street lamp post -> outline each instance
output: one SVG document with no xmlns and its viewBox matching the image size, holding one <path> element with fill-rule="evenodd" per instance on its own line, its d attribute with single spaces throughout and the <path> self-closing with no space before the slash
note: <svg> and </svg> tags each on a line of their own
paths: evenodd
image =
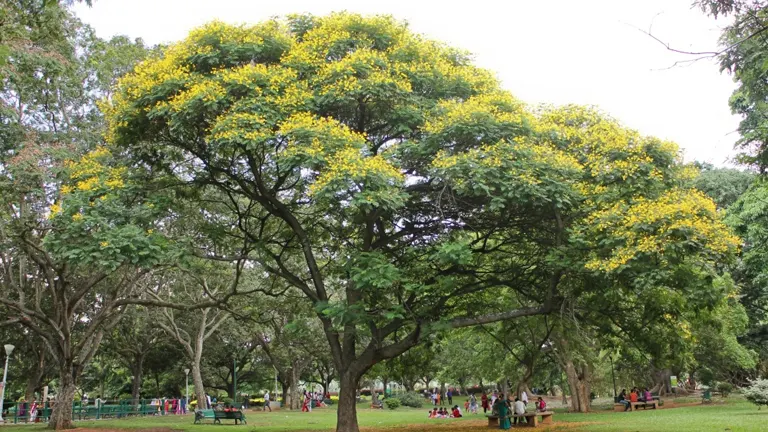
<svg viewBox="0 0 768 432">
<path fill-rule="evenodd" d="M 0 389 L 0 423 L 4 422 L 2 415 L 4 400 L 4 396 L 6 385 L 8 368 L 9 360 L 11 354 L 15 347 L 10 344 L 5 344 L 4 347 L 6 354 L 6 358 L 2 382 L 2 386 Z"/>
<path fill-rule="evenodd" d="M 186 390 L 185 392 L 186 396 L 185 413 L 186 415 L 187 406 L 188 408 L 190 402 L 189 398 L 188 389 L 188 375 L 190 371 L 190 369 L 186 368 L 184 370 L 186 377 Z"/>
</svg>

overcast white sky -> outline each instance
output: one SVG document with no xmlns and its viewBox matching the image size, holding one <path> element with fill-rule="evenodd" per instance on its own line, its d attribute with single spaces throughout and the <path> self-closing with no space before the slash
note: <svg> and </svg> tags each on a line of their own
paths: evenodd
<svg viewBox="0 0 768 432">
<path fill-rule="evenodd" d="M 735 86 L 730 76 L 720 73 L 715 60 L 704 60 L 685 66 L 670 67 L 678 60 L 691 58 L 670 52 L 637 29 L 652 26 L 652 33 L 679 49 L 709 51 L 715 49 L 722 22 L 717 22 L 691 6 L 692 0 L 488 0 L 459 1 L 375 0 L 95 0 L 92 8 L 77 6 L 75 12 L 104 38 L 119 34 L 142 38 L 150 44 L 183 39 L 190 29 L 213 19 L 235 22 L 257 22 L 273 16 L 306 11 L 318 15 L 344 10 L 368 14 L 389 14 L 409 22 L 414 31 L 473 52 L 479 65 L 495 71 L 505 87 L 519 98 L 530 103 L 573 103 L 594 105 L 642 133 L 676 141 L 685 151 L 686 160 L 698 160 L 723 165 L 732 157 L 738 119 L 730 114 L 728 99 Z"/>
</svg>

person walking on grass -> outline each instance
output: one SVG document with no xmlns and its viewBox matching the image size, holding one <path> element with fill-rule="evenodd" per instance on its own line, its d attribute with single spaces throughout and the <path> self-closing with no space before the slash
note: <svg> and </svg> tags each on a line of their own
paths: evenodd
<svg viewBox="0 0 768 432">
<path fill-rule="evenodd" d="M 453 405 L 453 403 L 452 392 L 450 388 L 447 390 L 447 394 L 446 394 L 448 402 L 449 405 Z"/>
<path fill-rule="evenodd" d="M 270 395 L 268 391 L 266 391 L 264 397 L 264 404 L 263 411 L 267 411 L 268 409 L 271 413 L 270 399 Z"/>
</svg>

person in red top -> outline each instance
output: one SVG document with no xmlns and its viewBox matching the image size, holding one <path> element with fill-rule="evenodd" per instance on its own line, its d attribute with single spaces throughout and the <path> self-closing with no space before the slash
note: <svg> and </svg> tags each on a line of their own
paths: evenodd
<svg viewBox="0 0 768 432">
<path fill-rule="evenodd" d="M 538 397 L 538 399 L 536 405 L 536 409 L 541 412 L 547 411 L 546 410 L 547 408 L 546 403 L 543 399 L 542 397 Z"/>
<path fill-rule="evenodd" d="M 485 414 L 486 412 L 487 414 L 488 407 L 489 409 L 488 397 L 486 393 L 484 392 L 483 391 L 481 398 L 481 404 Z"/>
<path fill-rule="evenodd" d="M 459 409 L 458 410 L 458 406 L 454 406 L 452 410 L 452 414 L 453 418 L 461 418 L 462 416 Z"/>
<path fill-rule="evenodd" d="M 636 389 L 632 389 L 632 391 L 630 394 L 630 402 L 638 402 L 638 393 Z"/>
</svg>

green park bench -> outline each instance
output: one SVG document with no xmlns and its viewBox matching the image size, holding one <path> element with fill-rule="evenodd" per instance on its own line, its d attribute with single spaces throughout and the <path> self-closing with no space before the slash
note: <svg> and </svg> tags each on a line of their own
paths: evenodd
<svg viewBox="0 0 768 432">
<path fill-rule="evenodd" d="M 208 409 L 204 410 L 197 410 L 195 413 L 195 417 L 194 424 L 202 424 L 205 419 L 212 419 L 214 424 L 221 424 L 221 420 L 234 420 L 236 425 L 240 422 L 247 424 L 245 416 L 242 411 L 224 411 Z"/>
</svg>

